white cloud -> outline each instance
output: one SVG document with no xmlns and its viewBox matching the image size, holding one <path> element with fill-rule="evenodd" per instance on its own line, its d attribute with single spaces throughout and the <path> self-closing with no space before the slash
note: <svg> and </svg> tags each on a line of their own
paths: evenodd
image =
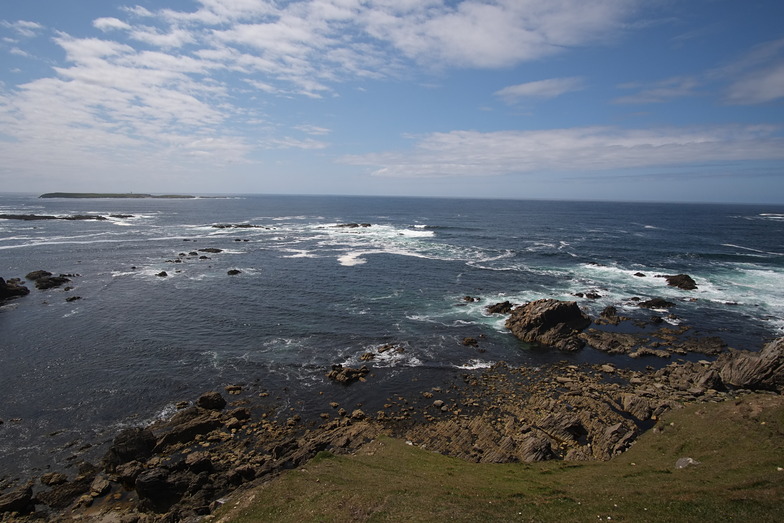
<svg viewBox="0 0 784 523">
<path fill-rule="evenodd" d="M 784 98 L 784 61 L 773 66 L 757 71 L 740 80 L 735 82 L 729 86 L 727 96 L 728 102 L 732 104 L 745 105 L 758 104 L 770 102 Z"/>
<path fill-rule="evenodd" d="M 112 30 L 127 30 L 132 29 L 130 25 L 116 18 L 110 17 L 103 18 L 98 18 L 93 21 L 93 26 L 100 30 L 105 32 Z"/>
<path fill-rule="evenodd" d="M 495 95 L 500 97 L 508 103 L 513 103 L 522 98 L 532 98 L 549 99 L 557 97 L 569 92 L 581 90 L 584 88 L 584 80 L 579 77 L 571 77 L 567 78 L 556 78 L 530 82 L 506 87 L 494 93 Z"/>
<path fill-rule="evenodd" d="M 646 130 L 627 130 L 611 127 L 591 127 L 530 131 L 504 131 L 484 133 L 473 131 L 456 131 L 430 134 L 419 140 L 413 151 L 388 152 L 343 157 L 344 163 L 373 167 L 373 175 L 403 177 L 459 176 L 486 176 L 567 171 L 580 172 L 733 161 L 742 162 L 760 160 L 784 160 L 784 139 L 777 128 L 769 126 L 728 126 L 705 128 L 669 128 Z"/>
<path fill-rule="evenodd" d="M 27 38 L 32 38 L 38 35 L 39 32 L 43 30 L 44 26 L 36 22 L 21 20 L 13 22 L 2 20 L 0 24 L 1 25 L 12 30 L 21 36 Z"/>
<path fill-rule="evenodd" d="M 650 85 L 642 85 L 633 83 L 618 86 L 623 89 L 639 89 L 636 93 L 620 97 L 614 100 L 614 103 L 623 104 L 639 104 L 662 103 L 678 98 L 695 95 L 697 90 L 703 82 L 694 77 L 675 77 L 660 81 Z"/>
</svg>

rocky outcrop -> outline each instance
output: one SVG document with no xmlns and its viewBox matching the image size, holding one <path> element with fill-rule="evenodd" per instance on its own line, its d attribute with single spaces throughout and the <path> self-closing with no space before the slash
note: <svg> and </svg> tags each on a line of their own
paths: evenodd
<svg viewBox="0 0 784 523">
<path fill-rule="evenodd" d="M 106 217 L 98 215 L 75 215 L 61 216 L 43 215 L 27 214 L 23 215 L 11 214 L 0 214 L 0 219 L 31 221 L 52 220 L 66 220 L 70 221 L 79 220 L 90 220 L 103 221 L 108 219 Z"/>
<path fill-rule="evenodd" d="M 368 223 L 345 223 L 341 224 L 338 224 L 333 227 L 340 228 L 367 228 L 372 226 L 372 224 Z"/>
<path fill-rule="evenodd" d="M 28 288 L 23 285 L 21 280 L 17 278 L 12 278 L 7 281 L 0 277 L 0 304 L 6 300 L 27 295 L 30 292 Z"/>
<path fill-rule="evenodd" d="M 541 299 L 518 307 L 513 310 L 505 325 L 517 337 L 523 341 L 552 346 L 561 350 L 572 351 L 580 349 L 585 343 L 577 335 L 591 324 L 591 320 L 582 312 L 575 302 L 567 302 L 550 299 Z"/>
<path fill-rule="evenodd" d="M 513 305 L 509 300 L 502 302 L 498 303 L 486 307 L 486 312 L 489 314 L 508 314 L 512 312 Z"/>
<path fill-rule="evenodd" d="M 362 367 L 358 369 L 348 367 L 344 367 L 341 365 L 337 364 L 332 366 L 330 372 L 326 375 L 329 379 L 345 385 L 348 385 L 356 381 L 365 381 L 365 377 L 369 372 L 368 367 L 363 365 Z"/>
<path fill-rule="evenodd" d="M 25 278 L 35 282 L 36 289 L 44 290 L 59 287 L 66 283 L 71 281 L 70 277 L 76 276 L 71 274 L 62 274 L 56 276 L 49 272 L 44 270 L 39 270 L 28 273 Z"/>
<path fill-rule="evenodd" d="M 667 275 L 659 276 L 665 278 L 669 286 L 676 287 L 685 290 L 693 290 L 697 289 L 696 283 L 692 277 L 686 274 L 680 274 L 676 275 Z"/>
<path fill-rule="evenodd" d="M 33 494 L 32 485 L 27 484 L 9 493 L 0 496 L 0 514 L 7 513 L 24 513 L 28 512 L 33 508 L 32 504 Z"/>
<path fill-rule="evenodd" d="M 674 307 L 675 303 L 666 300 L 662 298 L 654 298 L 639 302 L 638 306 L 642 308 L 657 309 L 664 309 Z"/>
<path fill-rule="evenodd" d="M 769 343 L 758 353 L 736 352 L 718 361 L 715 366 L 718 371 L 718 375 L 723 383 L 729 386 L 737 388 L 775 390 L 784 393 L 784 338 L 780 338 Z"/>
</svg>

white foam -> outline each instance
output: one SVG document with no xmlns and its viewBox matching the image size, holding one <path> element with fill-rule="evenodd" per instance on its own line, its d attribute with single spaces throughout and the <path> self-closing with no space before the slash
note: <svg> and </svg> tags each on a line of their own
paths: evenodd
<svg viewBox="0 0 784 523">
<path fill-rule="evenodd" d="M 360 252 L 352 252 L 342 255 L 337 258 L 339 263 L 344 266 L 354 266 L 364 264 L 366 263 L 366 260 L 362 258 L 367 252 L 358 251 Z"/>
<path fill-rule="evenodd" d="M 486 369 L 491 367 L 495 363 L 474 359 L 473 359 L 462 365 L 457 365 L 456 368 L 463 370 L 469 370 Z"/>
</svg>

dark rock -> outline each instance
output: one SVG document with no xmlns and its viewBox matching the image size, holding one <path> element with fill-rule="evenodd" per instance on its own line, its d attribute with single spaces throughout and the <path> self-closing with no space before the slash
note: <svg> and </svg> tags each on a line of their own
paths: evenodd
<svg viewBox="0 0 784 523">
<path fill-rule="evenodd" d="M 241 274 L 242 271 L 241 271 L 237 269 L 232 269 L 227 271 L 227 274 L 231 276 Z"/>
<path fill-rule="evenodd" d="M 462 344 L 466 346 L 477 347 L 478 345 L 478 341 L 476 338 L 470 337 L 466 337 L 462 340 Z"/>
<path fill-rule="evenodd" d="M 335 225 L 335 227 L 340 228 L 357 228 L 361 227 L 364 228 L 371 227 L 371 223 L 343 223 L 345 224 L 341 224 Z"/>
<path fill-rule="evenodd" d="M 0 277 L 0 303 L 8 299 L 24 296 L 30 293 L 28 288 L 21 284 L 21 280 L 14 278 L 7 281 Z"/>
<path fill-rule="evenodd" d="M 37 270 L 29 273 L 25 276 L 25 278 L 32 281 L 36 281 L 39 279 L 52 276 L 52 273 L 44 270 Z"/>
<path fill-rule="evenodd" d="M 150 429 L 137 427 L 125 429 L 118 434 L 114 439 L 112 445 L 105 455 L 102 461 L 102 465 L 105 470 L 109 472 L 114 472 L 119 465 L 133 461 L 143 461 L 151 457 L 157 440 L 157 438 Z"/>
<path fill-rule="evenodd" d="M 41 290 L 45 290 L 59 287 L 68 282 L 71 281 L 66 275 L 62 274 L 58 276 L 53 276 L 43 277 L 35 280 L 35 285 L 37 289 Z"/>
<path fill-rule="evenodd" d="M 145 470 L 144 466 L 139 461 L 130 461 L 130 462 L 117 466 L 114 473 L 118 481 L 127 489 L 132 489 L 138 476 Z"/>
<path fill-rule="evenodd" d="M 8 512 L 13 512 L 24 513 L 28 512 L 33 508 L 32 503 L 32 498 L 33 494 L 32 485 L 28 484 L 9 493 L 0 496 L 0 514 Z"/>
<path fill-rule="evenodd" d="M 544 299 L 528 303 L 514 309 L 506 322 L 506 327 L 511 330 L 514 335 L 523 341 L 553 346 L 561 350 L 572 351 L 582 348 L 584 342 L 578 337 L 578 333 L 590 325 L 591 321 L 579 308 L 575 302 L 567 302 L 551 299 Z"/>
<path fill-rule="evenodd" d="M 685 290 L 692 290 L 697 289 L 696 283 L 689 275 L 685 274 L 680 274 L 676 275 L 671 275 L 663 276 L 666 280 L 669 286 L 676 287 Z"/>
<path fill-rule="evenodd" d="M 546 438 L 531 436 L 524 441 L 521 449 L 523 457 L 522 460 L 530 463 L 544 461 L 552 459 L 556 456 L 552 449 L 550 441 Z"/>
<path fill-rule="evenodd" d="M 196 405 L 204 409 L 218 411 L 222 410 L 227 404 L 226 400 L 221 395 L 221 394 L 215 391 L 211 391 L 203 394 L 197 399 Z"/>
<path fill-rule="evenodd" d="M 73 296 L 66 298 L 65 302 L 72 302 L 83 299 L 79 296 Z"/>
<path fill-rule="evenodd" d="M 741 352 L 735 353 L 724 359 L 717 362 L 721 379 L 725 384 L 736 388 L 774 390 L 784 393 L 784 337 L 783 337 L 769 343 L 758 353 Z"/>
<path fill-rule="evenodd" d="M 179 501 L 187 488 L 187 485 L 183 485 L 170 480 L 170 473 L 166 468 L 159 467 L 142 472 L 135 481 L 135 488 L 140 500 L 154 510 L 161 513 L 170 509 L 173 505 Z"/>
<path fill-rule="evenodd" d="M 471 303 L 475 302 L 480 301 L 480 298 L 476 297 L 468 296 L 468 295 L 463 297 L 463 301 L 467 303 Z"/>
<path fill-rule="evenodd" d="M 64 474 L 55 472 L 52 472 L 44 474 L 40 477 L 40 482 L 45 485 L 49 486 L 53 486 L 65 483 L 68 481 L 68 477 Z"/>
<path fill-rule="evenodd" d="M 632 334 L 616 332 L 601 331 L 596 329 L 590 329 L 587 331 L 579 334 L 579 338 L 595 349 L 612 354 L 627 354 L 633 351 L 643 340 Z"/>
<path fill-rule="evenodd" d="M 154 452 L 159 452 L 171 445 L 191 442 L 199 435 L 204 435 L 224 425 L 216 413 L 212 412 L 207 413 L 203 410 L 200 411 L 204 414 L 199 414 L 189 420 L 187 415 L 177 419 L 182 414 L 190 414 L 187 409 L 174 417 L 171 422 L 172 426 L 168 427 L 166 433 L 161 436 L 157 442 Z M 184 418 L 184 422 L 178 423 L 174 422 Z"/>
<path fill-rule="evenodd" d="M 674 307 L 675 303 L 666 300 L 662 298 L 653 298 L 648 300 L 639 302 L 639 307 L 644 308 L 654 309 L 658 309 Z"/>
<path fill-rule="evenodd" d="M 167 277 L 168 275 L 169 274 L 165 271 L 162 271 L 158 273 L 157 272 L 156 276 L 161 277 Z"/>
<path fill-rule="evenodd" d="M 634 276 L 639 277 L 645 277 L 646 275 L 644 273 L 640 272 L 636 272 L 635 274 L 634 272 Z"/>
<path fill-rule="evenodd" d="M 512 303 L 508 301 L 505 301 L 486 307 L 487 314 L 508 314 L 512 311 L 513 307 Z"/>
<path fill-rule="evenodd" d="M 55 509 L 61 509 L 70 506 L 76 499 L 89 491 L 94 477 L 92 473 L 78 476 L 75 480 L 54 486 L 51 490 L 40 492 L 36 494 L 36 499 L 41 503 Z"/>
<path fill-rule="evenodd" d="M 197 250 L 200 252 L 215 253 L 219 253 L 223 252 L 223 250 L 218 248 L 203 248 Z"/>
<path fill-rule="evenodd" d="M 347 367 L 337 364 L 338 365 L 333 365 L 331 371 L 326 376 L 332 380 L 345 385 L 348 385 L 356 381 L 364 381 L 367 374 L 369 373 L 369 369 L 365 365 L 358 369 Z"/>
</svg>

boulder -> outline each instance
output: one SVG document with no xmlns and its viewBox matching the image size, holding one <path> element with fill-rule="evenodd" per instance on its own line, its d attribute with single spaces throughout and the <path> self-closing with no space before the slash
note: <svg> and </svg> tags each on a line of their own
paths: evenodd
<svg viewBox="0 0 784 523">
<path fill-rule="evenodd" d="M 18 512 L 20 513 L 29 511 L 32 507 L 31 503 L 33 494 L 32 485 L 26 485 L 24 486 L 4 495 L 0 496 L 0 514 L 7 512 Z"/>
<path fill-rule="evenodd" d="M 204 409 L 218 411 L 222 410 L 227 404 L 226 400 L 221 395 L 221 394 L 215 391 L 211 391 L 203 394 L 197 399 L 196 405 Z"/>
<path fill-rule="evenodd" d="M 641 301 L 638 305 L 642 308 L 657 309 L 670 308 L 675 306 L 675 303 L 666 300 L 662 298 L 653 298 L 645 301 Z"/>
<path fill-rule="evenodd" d="M 696 283 L 693 278 L 686 274 L 680 274 L 676 275 L 669 275 L 663 276 L 667 282 L 669 286 L 676 287 L 685 290 L 692 290 L 697 289 Z"/>
<path fill-rule="evenodd" d="M 105 455 L 102 461 L 103 468 L 109 472 L 114 472 L 119 465 L 133 461 L 143 461 L 152 456 L 152 452 L 157 439 L 150 429 L 136 427 L 125 429 L 114 438 L 112 445 Z"/>
<path fill-rule="evenodd" d="M 719 375 L 724 384 L 737 388 L 773 390 L 784 392 L 784 336 L 765 345 L 759 353 L 739 352 L 733 354 L 724 360 L 717 362 L 719 369 Z"/>
<path fill-rule="evenodd" d="M 555 458 L 556 456 L 552 449 L 550 441 L 546 438 L 531 436 L 524 441 L 521 448 L 522 456 L 523 456 L 522 460 L 529 463 L 549 460 Z"/>
<path fill-rule="evenodd" d="M 169 508 L 180 500 L 187 486 L 170 480 L 170 471 L 164 468 L 160 467 L 148 470 L 141 473 L 136 480 L 135 485 L 135 489 L 140 500 L 146 505 L 158 512 L 166 512 Z"/>
<path fill-rule="evenodd" d="M 369 373 L 369 369 L 364 365 L 358 369 L 348 367 L 344 367 L 340 364 L 332 365 L 332 368 L 330 372 L 326 374 L 328 378 L 339 383 L 346 385 L 350 384 L 356 381 L 365 381 L 365 376 Z"/>
<path fill-rule="evenodd" d="M 0 303 L 8 299 L 14 298 L 27 295 L 30 292 L 28 288 L 22 285 L 20 279 L 11 279 L 7 281 L 0 277 Z"/>
<path fill-rule="evenodd" d="M 518 307 L 513 310 L 505 325 L 517 337 L 523 341 L 552 346 L 561 350 L 572 351 L 582 348 L 585 342 L 577 336 L 580 332 L 591 324 L 591 320 L 587 317 L 573 301 L 568 302 L 551 299 L 541 299 Z"/>
<path fill-rule="evenodd" d="M 508 314 L 512 311 L 513 307 L 512 303 L 508 301 L 505 301 L 486 307 L 487 314 Z"/>
</svg>

